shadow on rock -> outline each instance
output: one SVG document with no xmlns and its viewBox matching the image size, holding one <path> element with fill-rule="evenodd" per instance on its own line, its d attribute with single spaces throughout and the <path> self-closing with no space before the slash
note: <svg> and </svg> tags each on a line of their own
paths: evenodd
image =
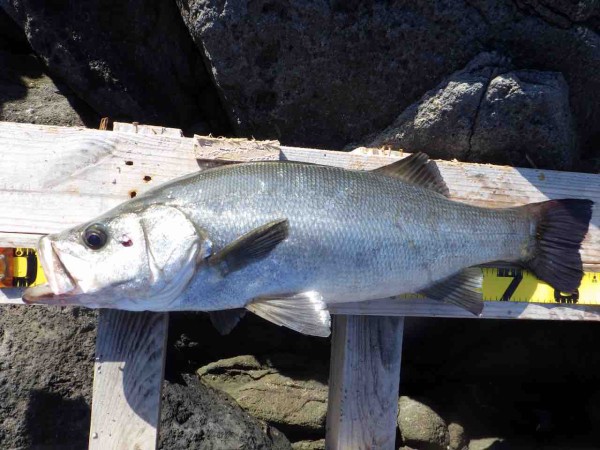
<svg viewBox="0 0 600 450">
<path fill-rule="evenodd" d="M 161 430 L 159 440 L 159 449 L 183 449 L 198 450 L 202 449 L 225 450 L 233 449 L 248 450 L 291 450 L 290 443 L 278 430 L 247 414 L 233 401 L 228 396 L 202 384 L 194 376 L 184 375 L 182 384 L 165 381 L 161 414 Z"/>
<path fill-rule="evenodd" d="M 87 448 L 91 410 L 85 399 L 81 398 L 70 399 L 56 393 L 39 390 L 33 390 L 30 395 L 26 413 L 26 432 L 30 442 L 29 448 L 33 450 L 62 450 Z"/>
<path fill-rule="evenodd" d="M 0 120 L 4 121 L 50 125 L 98 127 L 99 116 L 84 102 L 80 99 L 65 85 L 58 80 L 48 75 L 46 67 L 33 53 L 26 39 L 24 32 L 0 8 Z"/>
</svg>

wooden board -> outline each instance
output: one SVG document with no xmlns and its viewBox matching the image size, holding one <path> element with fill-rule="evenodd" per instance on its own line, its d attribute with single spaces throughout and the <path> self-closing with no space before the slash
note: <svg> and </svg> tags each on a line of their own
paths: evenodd
<svg viewBox="0 0 600 450">
<path fill-rule="evenodd" d="M 252 152 L 253 144 L 272 159 L 275 143 L 269 143 L 267 147 L 257 141 L 248 141 L 247 145 L 241 146 L 238 140 L 212 139 L 204 138 L 201 146 L 194 138 L 179 138 L 166 135 L 149 135 L 60 127 L 19 124 L 0 122 L 0 151 L 4 152 L 0 164 L 0 198 L 10 198 L 12 209 L 0 217 L 0 233 L 23 233 L 14 219 L 29 215 L 26 224 L 28 232 L 42 234 L 60 230 L 61 224 L 41 211 L 40 216 L 31 216 L 31 205 L 36 204 L 62 204 L 63 225 L 71 225 L 90 218 L 84 204 L 97 202 L 98 208 L 110 209 L 115 203 L 115 198 L 127 198 L 133 192 L 140 193 L 157 184 L 197 170 L 200 166 L 198 160 L 221 159 L 230 163 L 232 151 L 238 160 L 256 160 Z M 484 206 L 512 206 L 554 198 L 570 197 L 591 199 L 600 204 L 600 175 L 440 161 L 438 166 L 450 189 L 451 196 L 457 200 Z M 398 160 L 396 156 L 357 154 L 280 146 L 280 159 L 333 165 L 352 169 L 369 170 Z M 592 219 L 592 226 L 581 250 L 586 269 L 600 271 L 600 207 L 596 207 Z M 85 194 L 102 199 L 73 203 L 65 197 L 54 197 L 55 187 L 75 197 Z M 18 175 L 20 187 L 16 189 L 13 183 Z"/>
<path fill-rule="evenodd" d="M 256 141 L 247 141 L 247 145 L 242 145 L 236 140 L 202 138 L 200 146 L 198 139 L 176 137 L 154 134 L 150 135 L 121 132 L 121 124 L 115 124 L 115 132 L 0 122 L 0 199 L 12 206 L 0 210 L 0 245 L 10 246 L 17 242 L 32 243 L 42 234 L 54 232 L 87 220 L 111 208 L 127 198 L 132 191 L 141 192 L 161 182 L 198 170 L 200 160 L 223 157 L 228 163 L 233 150 L 239 160 L 253 160 L 252 145 L 260 146 Z M 600 176 L 596 175 L 451 162 L 438 162 L 439 169 L 448 183 L 453 199 L 488 206 L 506 206 L 563 197 L 588 198 L 600 204 Z M 283 159 L 333 165 L 353 169 L 369 170 L 394 161 L 397 156 L 357 154 L 280 146 L 279 158 Z M 527 318 L 593 320 L 598 316 L 595 308 L 575 306 L 495 304 L 488 303 L 484 317 L 497 318 Z M 344 313 L 377 314 L 385 310 L 387 314 L 462 317 L 465 313 L 450 305 L 422 301 L 406 302 L 391 300 L 379 300 L 358 305 L 336 305 L 333 309 Z M 591 228 L 581 250 L 586 269 L 600 271 L 600 205 L 594 209 Z M 18 302 L 20 296 L 0 294 L 0 302 Z M 261 146 L 271 159 L 276 142 Z M 70 161 L 80 154 L 83 162 Z M 151 181 L 144 181 L 144 176 L 151 176 Z M 61 149 L 66 150 L 67 156 L 60 154 Z M 58 167 L 49 171 L 48 166 Z"/>
<path fill-rule="evenodd" d="M 163 314 L 104 310 L 100 312 L 97 333 L 95 370 L 94 377 L 92 414 L 89 441 L 89 450 L 154 450 L 156 446 L 160 416 L 160 405 L 168 322 L 168 314 Z"/>
<path fill-rule="evenodd" d="M 334 323 L 331 356 L 327 421 L 326 447 L 330 450 L 370 449 L 387 450 L 395 449 L 396 429 L 400 379 L 403 318 L 359 316 L 335 316 Z"/>
<path fill-rule="evenodd" d="M 116 310 L 104 310 L 100 312 L 96 344 L 96 359 L 94 367 L 94 384 L 89 446 L 90 450 L 154 450 L 158 439 L 161 397 L 168 331 L 168 313 L 157 313 L 153 312 L 135 313 Z M 181 131 L 162 127 L 149 127 L 116 123 L 114 129 L 130 133 L 139 133 L 149 135 L 171 135 L 182 136 Z"/>
</svg>

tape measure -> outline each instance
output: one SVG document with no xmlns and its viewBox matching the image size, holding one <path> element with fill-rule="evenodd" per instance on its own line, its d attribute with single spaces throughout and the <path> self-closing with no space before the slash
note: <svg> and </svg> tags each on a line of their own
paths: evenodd
<svg viewBox="0 0 600 450">
<path fill-rule="evenodd" d="M 46 278 L 35 250 L 28 248 L 0 248 L 0 288 L 26 287 L 46 283 Z"/>
<path fill-rule="evenodd" d="M 484 301 L 499 301 L 522 302 L 556 304 L 600 305 L 600 273 L 594 272 L 585 272 L 581 284 L 575 292 L 568 294 L 563 293 L 536 278 L 531 272 L 517 268 L 483 268 L 483 281 L 482 292 Z M 28 248 L 1 248 L 0 253 L 0 288 L 15 287 L 27 287 L 45 283 L 46 279 L 35 250 Z M 401 298 L 423 298 L 423 295 L 405 294 Z"/>
</svg>

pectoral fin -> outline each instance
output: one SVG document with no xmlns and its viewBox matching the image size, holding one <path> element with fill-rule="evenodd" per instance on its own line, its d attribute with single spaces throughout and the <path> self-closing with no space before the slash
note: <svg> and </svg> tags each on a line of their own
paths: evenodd
<svg viewBox="0 0 600 450">
<path fill-rule="evenodd" d="M 221 335 L 226 335 L 230 333 L 244 316 L 247 310 L 244 309 L 230 309 L 232 310 L 215 311 L 209 312 L 209 315 L 211 322 L 213 325 Z"/>
<path fill-rule="evenodd" d="M 245 234 L 228 245 L 208 259 L 208 264 L 217 268 L 223 276 L 240 269 L 267 256 L 279 243 L 287 238 L 288 234 L 288 222 L 286 218 L 280 220 L 272 221 Z"/>
<path fill-rule="evenodd" d="M 438 169 L 434 162 L 429 160 L 429 157 L 424 153 L 420 152 L 388 165 L 373 170 L 373 172 L 382 174 L 387 176 L 399 178 L 406 182 L 432 190 L 445 196 L 449 196 L 449 190 Z"/>
<path fill-rule="evenodd" d="M 446 278 L 438 282 L 427 288 L 419 292 L 430 298 L 447 302 L 463 308 L 475 315 L 480 316 L 483 310 L 482 291 L 483 273 L 480 267 L 472 267 L 463 270 L 456 274 Z"/>
<path fill-rule="evenodd" d="M 323 337 L 330 336 L 330 329 L 331 319 L 321 295 L 313 291 L 293 295 L 285 296 L 262 297 L 254 300 L 246 306 L 247 309 L 257 315 L 280 326 L 284 326 L 304 334 Z"/>
</svg>

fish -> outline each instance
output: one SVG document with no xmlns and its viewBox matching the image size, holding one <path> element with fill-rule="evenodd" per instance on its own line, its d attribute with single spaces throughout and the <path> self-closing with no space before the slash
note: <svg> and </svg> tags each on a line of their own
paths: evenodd
<svg viewBox="0 0 600 450">
<path fill-rule="evenodd" d="M 83 224 L 39 239 L 38 252 L 48 283 L 28 288 L 23 294 L 25 304 L 71 305 L 139 311 L 207 311 L 218 330 L 228 333 L 248 310 L 274 323 L 309 335 L 327 336 L 331 333 L 328 306 L 337 302 L 360 301 L 397 296 L 404 293 L 422 293 L 427 297 L 459 306 L 478 316 L 483 312 L 481 265 L 500 261 L 525 267 L 561 292 L 574 292 L 583 277 L 580 249 L 592 215 L 593 201 L 585 199 L 560 199 L 507 208 L 485 208 L 454 201 L 434 162 L 425 153 L 418 153 L 372 171 L 349 170 L 336 167 L 294 162 L 257 162 L 227 165 L 197 172 L 160 185 Z"/>
</svg>

